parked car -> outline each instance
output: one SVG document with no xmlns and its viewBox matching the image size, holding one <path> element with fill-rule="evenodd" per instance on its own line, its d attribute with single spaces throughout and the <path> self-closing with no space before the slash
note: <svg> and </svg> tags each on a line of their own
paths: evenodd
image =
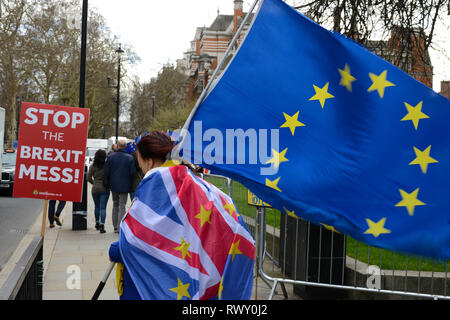
<svg viewBox="0 0 450 320">
<path fill-rule="evenodd" d="M 14 179 L 16 160 L 16 153 L 14 150 L 6 149 L 2 156 L 2 165 L 1 174 L 0 187 L 0 191 L 5 191 L 12 194 L 13 190 L 14 183 Z"/>
</svg>

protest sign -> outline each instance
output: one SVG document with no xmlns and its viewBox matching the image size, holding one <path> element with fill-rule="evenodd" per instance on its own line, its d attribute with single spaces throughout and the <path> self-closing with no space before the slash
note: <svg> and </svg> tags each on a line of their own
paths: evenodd
<svg viewBox="0 0 450 320">
<path fill-rule="evenodd" d="M 45 105 L 33 103 L 23 103 L 21 110 L 19 138 L 15 174 L 14 197 L 80 202 L 82 198 L 82 192 L 84 173 L 84 166 L 89 120 L 89 109 L 84 109 L 61 106 Z"/>
</svg>

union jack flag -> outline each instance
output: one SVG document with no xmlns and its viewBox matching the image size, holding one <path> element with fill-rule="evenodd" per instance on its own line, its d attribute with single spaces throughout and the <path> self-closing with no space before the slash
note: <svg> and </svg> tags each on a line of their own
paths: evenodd
<svg viewBox="0 0 450 320">
<path fill-rule="evenodd" d="M 219 299 L 230 300 L 249 299 L 252 291 L 253 277 L 253 270 L 255 259 L 255 243 L 242 218 L 238 213 L 232 199 L 212 184 L 196 176 L 184 165 L 167 168 L 157 168 L 148 172 L 136 191 L 134 202 L 120 224 L 119 246 L 124 263 L 142 299 L 147 300 L 198 300 Z"/>
</svg>

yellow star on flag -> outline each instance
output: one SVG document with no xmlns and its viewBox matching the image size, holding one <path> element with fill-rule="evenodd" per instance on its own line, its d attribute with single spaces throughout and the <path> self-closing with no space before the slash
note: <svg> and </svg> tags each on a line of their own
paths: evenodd
<svg viewBox="0 0 450 320">
<path fill-rule="evenodd" d="M 182 253 L 182 257 L 184 260 L 186 256 L 190 256 L 188 257 L 191 258 L 191 256 L 189 252 L 189 248 L 191 244 L 192 243 L 186 243 L 182 236 L 181 241 L 181 245 L 178 247 L 174 248 L 174 250 L 181 251 Z"/>
<path fill-rule="evenodd" d="M 212 213 L 212 210 L 206 210 L 201 204 L 201 210 L 199 214 L 194 217 L 195 218 L 197 218 L 201 220 L 201 226 L 202 228 L 207 221 L 210 225 L 211 224 L 210 217 Z"/>
<path fill-rule="evenodd" d="M 336 233 L 341 234 L 341 233 L 336 230 L 333 226 L 331 226 L 321 223 L 321 226 L 322 224 L 325 228 L 326 229 Z"/>
<path fill-rule="evenodd" d="M 366 221 L 369 227 L 369 229 L 365 231 L 365 234 L 371 234 L 375 237 L 377 238 L 379 235 L 383 234 L 387 234 L 391 233 L 391 230 L 385 229 L 384 227 L 386 220 L 386 218 L 382 218 L 380 221 L 376 222 L 373 221 L 369 219 L 366 219 Z"/>
<path fill-rule="evenodd" d="M 222 207 L 226 210 L 228 210 L 229 214 L 232 216 L 235 211 L 236 213 L 236 209 L 235 207 L 232 203 L 228 203 Z"/>
<path fill-rule="evenodd" d="M 279 177 L 279 178 L 273 181 L 270 180 L 266 178 L 266 186 L 267 186 L 276 190 L 280 192 L 282 192 L 280 188 L 278 186 L 278 182 L 280 181 L 281 177 Z"/>
<path fill-rule="evenodd" d="M 320 88 L 314 85 L 313 86 L 316 93 L 309 101 L 313 101 L 316 100 L 320 101 L 322 108 L 324 108 L 325 103 L 327 99 L 333 98 L 335 97 L 328 92 L 329 83 L 328 83 L 322 88 Z"/>
<path fill-rule="evenodd" d="M 299 121 L 298 120 L 299 112 L 301 111 L 298 111 L 295 115 L 291 116 L 290 116 L 283 112 L 286 122 L 280 127 L 283 128 L 289 128 L 293 136 L 295 135 L 295 131 L 297 127 L 301 127 L 306 125 L 304 124 Z"/>
<path fill-rule="evenodd" d="M 426 205 L 425 203 L 417 199 L 418 194 L 420 189 L 419 188 L 418 188 L 411 193 L 408 193 L 401 189 L 399 189 L 401 195 L 403 199 L 403 200 L 396 204 L 396 207 L 406 207 L 408 212 L 410 216 L 414 215 L 415 206 L 421 206 Z"/>
<path fill-rule="evenodd" d="M 289 161 L 285 156 L 288 149 L 287 147 L 285 150 L 280 153 L 273 149 L 272 148 L 273 158 L 269 160 L 266 164 L 272 163 L 276 169 L 278 169 L 280 165 L 280 163 Z"/>
<path fill-rule="evenodd" d="M 408 111 L 408 114 L 400 121 L 406 121 L 411 120 L 413 123 L 416 130 L 418 130 L 419 120 L 424 119 L 430 118 L 430 117 L 422 112 L 423 101 L 421 101 L 414 107 L 405 102 L 406 103 L 404 103 Z"/>
<path fill-rule="evenodd" d="M 292 217 L 296 219 L 297 219 L 299 218 L 295 215 L 295 211 L 290 211 L 286 208 L 284 208 L 285 211 L 287 215 Z"/>
<path fill-rule="evenodd" d="M 415 147 L 414 148 L 415 153 L 416 155 L 416 159 L 412 161 L 409 165 L 420 165 L 421 168 L 423 173 L 425 174 L 427 173 L 428 165 L 432 163 L 436 163 L 440 162 L 434 159 L 435 158 L 430 157 L 431 147 L 432 146 L 430 146 L 423 151 L 421 151 Z"/>
<path fill-rule="evenodd" d="M 384 97 L 385 88 L 388 87 L 394 86 L 396 85 L 392 83 L 387 80 L 386 81 L 387 74 L 387 70 L 385 70 L 378 76 L 372 73 L 368 73 L 372 81 L 372 85 L 371 86 L 368 90 L 368 92 L 371 92 L 377 90 L 381 99 Z"/>
<path fill-rule="evenodd" d="M 239 249 L 240 240 L 236 241 L 238 242 L 232 244 L 230 250 L 229 255 L 232 255 L 232 261 L 233 263 L 236 254 L 242 254 L 242 253 Z"/>
<path fill-rule="evenodd" d="M 183 284 L 181 280 L 178 277 L 177 280 L 177 287 L 169 289 L 172 291 L 176 293 L 177 295 L 177 300 L 181 300 L 184 297 L 188 297 L 186 298 L 191 299 L 190 295 L 188 291 L 190 285 L 189 283 L 185 284 Z"/>
<path fill-rule="evenodd" d="M 219 286 L 218 295 L 219 299 L 222 299 L 222 293 L 224 288 L 223 285 L 223 278 L 222 276 L 221 281 Z"/>
<path fill-rule="evenodd" d="M 349 92 L 352 92 L 352 83 L 357 80 L 356 78 L 351 75 L 351 72 L 349 67 L 346 63 L 344 70 L 340 69 L 338 69 L 339 72 L 341 76 L 340 85 L 346 87 Z"/>
</svg>

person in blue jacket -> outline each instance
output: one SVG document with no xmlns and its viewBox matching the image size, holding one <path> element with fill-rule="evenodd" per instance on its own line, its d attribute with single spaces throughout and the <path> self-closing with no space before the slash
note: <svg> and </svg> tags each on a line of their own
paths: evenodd
<svg viewBox="0 0 450 320">
<path fill-rule="evenodd" d="M 133 157 L 125 151 L 127 144 L 126 140 L 118 140 L 118 151 L 110 155 L 107 159 L 104 170 L 104 174 L 109 185 L 112 195 L 113 204 L 112 219 L 114 230 L 118 234 L 118 228 L 126 209 L 125 208 L 128 199 L 128 195 L 131 190 L 136 169 Z"/>
<path fill-rule="evenodd" d="M 123 264 L 123 260 L 120 253 L 119 242 L 115 242 L 111 244 L 109 251 L 110 260 L 117 263 L 117 267 L 116 278 L 118 291 L 120 295 L 120 300 L 142 300 L 139 294 L 129 273 L 126 269 Z"/>
</svg>

